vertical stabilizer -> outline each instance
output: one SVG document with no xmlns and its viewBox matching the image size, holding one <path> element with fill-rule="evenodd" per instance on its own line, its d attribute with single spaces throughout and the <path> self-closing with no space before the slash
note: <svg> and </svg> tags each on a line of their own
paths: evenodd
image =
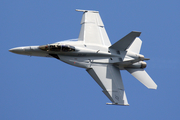
<svg viewBox="0 0 180 120">
<path fill-rule="evenodd" d="M 131 32 L 127 35 L 115 43 L 109 47 L 109 48 L 121 51 L 124 51 L 130 47 L 128 46 L 132 46 L 130 45 L 134 42 L 135 38 L 140 36 L 141 32 L 131 31 L 133 32 Z"/>
<path fill-rule="evenodd" d="M 133 53 L 138 53 L 139 55 L 142 43 L 141 39 L 138 37 L 137 38 L 136 37 L 134 41 L 128 49 L 128 51 L 135 52 Z"/>
</svg>

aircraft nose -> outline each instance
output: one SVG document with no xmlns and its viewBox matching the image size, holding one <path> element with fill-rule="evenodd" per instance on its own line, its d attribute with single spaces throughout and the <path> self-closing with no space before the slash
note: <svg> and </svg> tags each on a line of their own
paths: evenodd
<svg viewBox="0 0 180 120">
<path fill-rule="evenodd" d="M 10 51 L 10 52 L 18 54 L 26 55 L 30 55 L 30 56 L 34 54 L 38 55 L 35 53 L 39 53 L 40 51 L 39 46 L 25 46 L 21 47 L 16 47 L 8 50 Z"/>
<path fill-rule="evenodd" d="M 16 48 L 9 49 L 9 51 L 13 53 L 20 54 L 24 51 L 24 49 L 20 47 L 16 47 Z"/>
</svg>

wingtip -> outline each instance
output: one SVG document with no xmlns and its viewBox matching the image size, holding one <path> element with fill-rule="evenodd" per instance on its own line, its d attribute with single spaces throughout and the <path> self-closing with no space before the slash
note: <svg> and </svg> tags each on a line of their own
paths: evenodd
<svg viewBox="0 0 180 120">
<path fill-rule="evenodd" d="M 148 89 L 152 89 L 156 90 L 157 88 L 157 84 L 156 86 L 150 87 L 148 87 Z"/>
<path fill-rule="evenodd" d="M 89 10 L 76 9 L 75 8 L 76 11 L 81 12 L 88 12 L 99 13 L 99 11 Z"/>
<path fill-rule="evenodd" d="M 121 103 L 123 104 L 119 103 L 106 103 L 106 105 L 116 105 L 125 106 L 129 106 L 129 104 L 125 104 Z"/>
</svg>

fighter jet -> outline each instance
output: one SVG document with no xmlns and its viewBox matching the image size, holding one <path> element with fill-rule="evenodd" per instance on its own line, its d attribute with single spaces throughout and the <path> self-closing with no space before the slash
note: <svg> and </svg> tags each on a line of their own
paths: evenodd
<svg viewBox="0 0 180 120">
<path fill-rule="evenodd" d="M 147 73 L 144 69 L 146 68 L 146 64 L 145 60 L 150 60 L 144 57 L 140 52 L 142 42 L 139 37 L 142 32 L 133 31 L 128 34 L 112 45 L 109 39 L 107 34 L 103 23 L 98 11 L 82 10 L 75 10 L 83 13 L 81 24 L 81 28 L 79 36 L 77 40 L 72 40 L 62 41 L 50 44 L 37 46 L 30 46 L 18 47 L 10 49 L 9 51 L 18 54 L 32 56 L 48 57 L 55 58 L 68 64 L 78 67 L 84 68 L 89 74 L 97 83 L 102 89 L 104 94 L 107 96 L 112 103 L 106 103 L 112 105 L 125 105 L 123 106 L 129 105 L 126 96 L 121 75 L 119 70 L 126 70 L 149 89 L 157 89 L 157 85 Z"/>
</svg>

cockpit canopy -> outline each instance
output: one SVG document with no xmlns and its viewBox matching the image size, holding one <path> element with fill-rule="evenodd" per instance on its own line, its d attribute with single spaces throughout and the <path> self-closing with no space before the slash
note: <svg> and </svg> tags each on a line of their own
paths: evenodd
<svg viewBox="0 0 180 120">
<path fill-rule="evenodd" d="M 54 44 L 50 44 L 46 45 L 38 46 L 40 47 L 38 48 L 44 51 L 48 51 L 61 52 L 68 52 L 75 51 L 75 47 L 73 46 L 68 45 Z"/>
</svg>

